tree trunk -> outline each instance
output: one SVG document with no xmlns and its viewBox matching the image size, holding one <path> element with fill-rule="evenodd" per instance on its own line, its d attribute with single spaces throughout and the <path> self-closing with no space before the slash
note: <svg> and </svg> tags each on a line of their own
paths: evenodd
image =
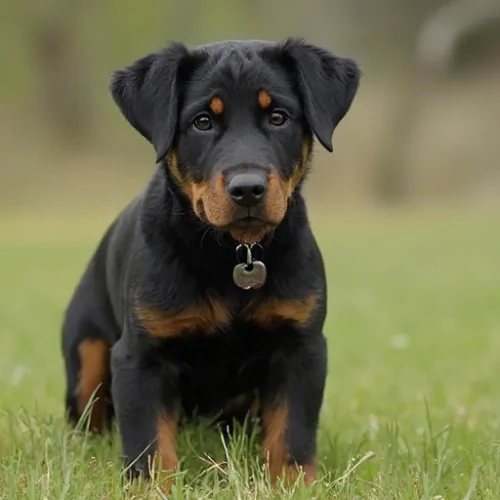
<svg viewBox="0 0 500 500">
<path fill-rule="evenodd" d="M 89 128 L 89 103 L 88 88 L 79 33 L 79 24 L 85 8 L 82 1 L 57 0 L 49 6 L 41 7 L 29 2 L 28 34 L 34 62 L 36 85 L 43 123 L 61 145 L 72 147 L 79 146 L 85 141 Z"/>
</svg>

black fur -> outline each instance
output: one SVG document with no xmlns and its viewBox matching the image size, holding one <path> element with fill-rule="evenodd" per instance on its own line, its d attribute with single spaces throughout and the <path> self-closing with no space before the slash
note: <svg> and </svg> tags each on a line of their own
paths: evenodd
<svg viewBox="0 0 500 500">
<path fill-rule="evenodd" d="M 110 89 L 116 103 L 129 123 L 154 145 L 159 164 L 146 189 L 119 215 L 100 243 L 68 307 L 62 336 L 67 378 L 67 405 L 72 421 L 78 419 L 77 402 L 81 361 L 77 349 L 86 339 L 103 339 L 112 350 L 110 365 L 112 384 L 105 387 L 109 409 L 105 426 L 116 412 L 127 463 L 137 472 L 147 472 L 147 457 L 156 449 L 158 415 L 218 414 L 227 402 L 239 394 L 259 393 L 261 414 L 285 404 L 287 408 L 286 436 L 287 462 L 306 466 L 315 462 L 316 434 L 326 374 L 326 343 L 323 332 L 326 309 L 326 285 L 322 257 L 310 228 L 301 189 L 302 179 L 296 186 L 281 221 L 270 223 L 261 241 L 268 278 L 262 289 L 245 291 L 236 287 L 232 279 L 237 243 L 230 227 L 212 226 L 204 215 L 196 214 L 179 176 L 187 182 L 215 182 L 216 177 L 239 170 L 274 173 L 287 182 L 301 158 L 303 143 L 312 140 L 313 132 L 325 148 L 332 151 L 331 134 L 348 110 L 358 87 L 359 72 L 355 63 L 294 38 L 281 43 L 263 42 L 221 42 L 190 49 L 178 44 L 143 58 L 114 75 Z M 138 316 L 139 308 L 151 308 L 172 316 L 196 304 L 204 304 L 219 300 L 233 318 L 209 332 L 200 327 L 161 338 L 150 333 Z M 273 301 L 303 301 L 311 297 L 317 298 L 309 318 L 301 324 L 283 315 L 268 326 L 252 318 L 253 311 Z M 201 132 L 192 125 L 198 113 L 207 111 L 212 96 L 222 96 L 224 114 L 212 117 L 213 129 Z M 285 110 L 290 119 L 284 127 L 271 126 L 269 115 L 277 108 Z M 257 107 L 256 95 L 262 88 L 273 96 L 270 110 Z M 173 152 L 178 160 L 177 174 L 171 165 Z"/>
</svg>

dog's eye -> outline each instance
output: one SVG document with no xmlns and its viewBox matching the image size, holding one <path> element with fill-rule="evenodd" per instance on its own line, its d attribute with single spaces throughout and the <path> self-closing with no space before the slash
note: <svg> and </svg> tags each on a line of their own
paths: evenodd
<svg viewBox="0 0 500 500">
<path fill-rule="evenodd" d="M 282 127 L 288 124 L 289 119 L 287 114 L 285 112 L 276 110 L 271 113 L 269 120 L 271 125 L 275 126 L 276 127 Z"/>
<path fill-rule="evenodd" d="M 207 131 L 211 129 L 212 127 L 212 121 L 211 116 L 207 113 L 203 113 L 199 115 L 194 119 L 193 124 L 198 130 L 203 131 Z"/>
</svg>

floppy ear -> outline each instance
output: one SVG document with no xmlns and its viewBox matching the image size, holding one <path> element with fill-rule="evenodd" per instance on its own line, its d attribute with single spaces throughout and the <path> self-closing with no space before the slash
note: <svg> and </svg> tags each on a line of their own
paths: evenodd
<svg viewBox="0 0 500 500">
<path fill-rule="evenodd" d="M 128 122 L 142 135 L 153 144 L 157 155 L 157 162 L 161 161 L 172 147 L 177 129 L 178 95 L 179 89 L 179 68 L 183 61 L 188 55 L 188 50 L 183 44 L 175 43 L 168 48 L 160 52 L 151 54 L 137 60 L 130 66 L 115 72 L 112 77 L 110 85 L 110 90 L 115 102 Z"/>
<path fill-rule="evenodd" d="M 355 60 L 337 57 L 328 51 L 319 47 L 308 44 L 299 39 L 287 39 L 283 45 L 284 52 L 293 68 L 303 100 L 306 119 L 321 144 L 329 151 L 333 152 L 332 139 L 333 131 L 349 110 L 359 85 L 360 71 Z"/>
</svg>

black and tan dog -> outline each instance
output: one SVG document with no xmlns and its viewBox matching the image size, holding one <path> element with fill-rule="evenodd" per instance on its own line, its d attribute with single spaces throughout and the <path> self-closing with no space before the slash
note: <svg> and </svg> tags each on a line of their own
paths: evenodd
<svg viewBox="0 0 500 500">
<path fill-rule="evenodd" d="M 280 43 L 257 41 L 226 41 L 189 49 L 179 43 L 147 56 L 115 74 L 110 87 L 114 100 L 130 124 L 154 145 L 158 167 L 145 190 L 121 213 L 104 236 L 69 304 L 62 335 L 67 378 L 67 406 L 71 420 L 78 420 L 93 394 L 96 398 L 90 413 L 90 427 L 103 432 L 116 414 L 127 464 L 136 473 L 148 474 L 150 461 L 168 471 L 177 467 L 176 433 L 181 417 L 217 414 L 226 421 L 257 408 L 262 423 L 263 449 L 273 480 L 283 473 L 290 480 L 301 467 L 308 483 L 316 477 L 316 437 L 327 366 L 327 352 L 323 328 L 326 312 L 326 285 L 322 258 L 309 224 L 301 188 L 309 169 L 313 135 L 331 152 L 333 130 L 346 114 L 358 89 L 359 73 L 356 63 L 294 38 Z"/>
</svg>

